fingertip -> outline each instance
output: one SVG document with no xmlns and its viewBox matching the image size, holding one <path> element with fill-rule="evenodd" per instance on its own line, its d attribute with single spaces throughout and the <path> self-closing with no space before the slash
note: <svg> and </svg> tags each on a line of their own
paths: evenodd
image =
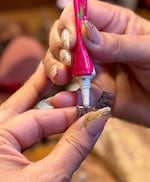
<svg viewBox="0 0 150 182">
<path fill-rule="evenodd" d="M 63 91 L 63 92 L 58 93 L 54 96 L 49 99 L 46 100 L 47 104 L 48 102 L 50 106 L 51 105 L 55 108 L 69 107 L 75 105 L 77 105 L 77 96 L 76 92 Z"/>
<path fill-rule="evenodd" d="M 66 66 L 61 63 L 53 57 L 51 52 L 48 50 L 45 57 L 43 62 L 45 69 L 47 75 L 54 84 L 59 85 L 63 85 L 68 83 L 72 77 L 71 74 L 71 70 Z"/>
<path fill-rule="evenodd" d="M 57 85 L 65 85 L 70 82 L 71 78 L 72 78 L 71 74 L 71 70 L 65 66 L 63 65 L 60 66 L 60 65 L 54 65 L 54 69 L 53 71 L 53 65 L 51 68 L 50 73 L 50 77 L 53 82 Z M 53 74 L 54 71 L 54 75 Z M 56 66 L 56 69 L 55 67 Z"/>
</svg>

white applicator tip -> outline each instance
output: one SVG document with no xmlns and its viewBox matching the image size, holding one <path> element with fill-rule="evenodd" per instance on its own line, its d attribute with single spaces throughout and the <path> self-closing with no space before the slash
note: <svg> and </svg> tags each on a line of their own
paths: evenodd
<svg viewBox="0 0 150 182">
<path fill-rule="evenodd" d="M 88 107 L 90 103 L 89 102 L 89 89 L 83 89 L 81 90 L 83 102 L 83 106 Z"/>
<path fill-rule="evenodd" d="M 82 76 L 79 80 L 80 87 L 83 101 L 83 106 L 88 107 L 90 104 L 90 91 L 91 77 L 87 76 L 83 77 Z"/>
</svg>

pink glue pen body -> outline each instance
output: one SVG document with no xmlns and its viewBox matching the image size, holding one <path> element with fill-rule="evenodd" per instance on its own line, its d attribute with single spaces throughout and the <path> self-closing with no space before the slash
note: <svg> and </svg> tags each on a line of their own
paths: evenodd
<svg viewBox="0 0 150 182">
<path fill-rule="evenodd" d="M 74 7 L 76 26 L 77 40 L 76 45 L 73 63 L 72 66 L 72 76 L 78 79 L 80 86 L 83 102 L 83 106 L 88 107 L 90 104 L 90 90 L 91 80 L 95 74 L 95 70 L 91 60 L 83 43 L 81 35 L 81 26 L 84 20 L 87 20 L 87 0 L 74 0 Z"/>
</svg>

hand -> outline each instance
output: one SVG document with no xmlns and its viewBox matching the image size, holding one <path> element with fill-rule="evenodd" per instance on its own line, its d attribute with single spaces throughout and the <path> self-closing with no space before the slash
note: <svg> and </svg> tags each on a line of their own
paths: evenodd
<svg viewBox="0 0 150 182">
<path fill-rule="evenodd" d="M 78 111 L 76 107 L 72 107 L 63 109 L 45 110 L 41 110 L 31 109 L 33 105 L 37 102 L 43 93 L 47 86 L 52 83 L 48 80 L 45 74 L 43 64 L 41 64 L 33 76 L 26 82 L 24 86 L 13 95 L 4 103 L 0 107 L 0 176 L 1 182 L 5 182 L 9 181 L 14 182 L 32 181 L 43 182 L 53 181 L 57 182 L 64 181 L 70 181 L 72 175 L 91 150 L 98 137 L 102 131 L 106 121 L 109 117 L 108 113 L 103 111 L 91 112 L 77 120 Z M 34 163 L 30 161 L 21 154 L 21 152 L 30 147 L 41 138 L 66 131 L 55 148 L 48 156 L 41 160 Z M 75 120 L 76 122 L 72 124 Z"/>
<path fill-rule="evenodd" d="M 110 92 L 115 96 L 115 102 L 113 108 L 113 115 L 117 117 L 150 127 L 150 118 L 149 114 L 150 108 L 150 33 L 150 22 L 138 16 L 130 10 L 121 7 L 98 1 L 89 0 L 89 21 L 93 23 L 85 22 L 82 30 L 84 43 L 96 67 L 97 76 L 92 80 L 91 97 L 91 103 L 94 104 L 103 91 Z M 70 58 L 74 51 L 76 40 L 76 34 L 74 22 L 74 13 L 72 4 L 69 4 L 53 27 L 50 34 L 50 50 L 44 61 L 47 70 L 47 74 L 55 84 L 67 84 L 72 79 L 69 71 L 70 69 L 68 65 L 72 62 Z M 63 92 L 51 98 L 51 102 L 54 106 L 59 107 L 77 104 L 77 102 L 80 102 L 80 98 L 74 93 Z M 69 39 L 69 49 L 62 49 L 62 40 L 66 40 Z M 60 101 L 60 96 L 69 101 L 64 103 Z M 55 66 L 55 75 L 51 71 Z M 68 66 L 65 66 L 66 62 Z M 64 29 L 65 31 L 65 37 L 64 34 Z M 56 71 L 57 66 L 57 73 Z"/>
</svg>

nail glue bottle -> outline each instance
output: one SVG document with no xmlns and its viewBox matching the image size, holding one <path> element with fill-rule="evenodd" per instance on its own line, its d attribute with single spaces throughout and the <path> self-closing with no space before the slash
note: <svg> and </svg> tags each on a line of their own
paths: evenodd
<svg viewBox="0 0 150 182">
<path fill-rule="evenodd" d="M 81 91 L 83 102 L 83 106 L 85 107 L 89 107 L 90 105 L 90 90 L 91 80 L 95 75 L 95 69 L 91 60 L 83 43 L 81 35 L 81 26 L 83 22 L 83 21 L 87 20 L 87 0 L 74 0 L 74 7 L 75 17 L 76 27 L 77 39 L 74 57 L 74 60 L 72 66 L 72 76 L 78 79 Z"/>
</svg>

